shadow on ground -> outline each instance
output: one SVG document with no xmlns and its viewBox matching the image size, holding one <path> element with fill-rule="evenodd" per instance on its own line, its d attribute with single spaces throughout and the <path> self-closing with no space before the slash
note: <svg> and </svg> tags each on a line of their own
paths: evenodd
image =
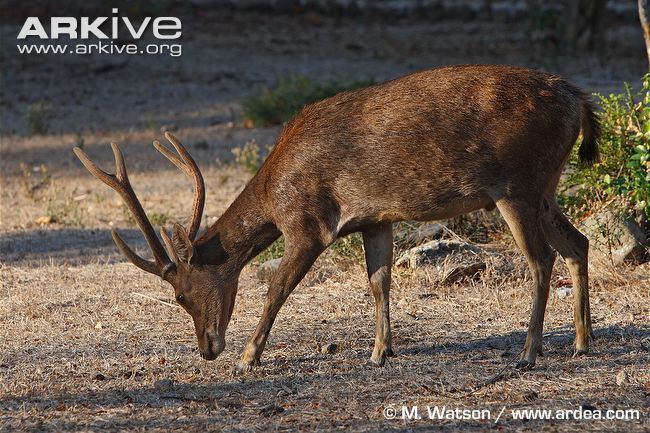
<svg viewBox="0 0 650 433">
<path fill-rule="evenodd" d="M 95 263 L 100 260 L 104 263 L 114 263 L 123 261 L 112 239 L 110 230 L 102 229 L 63 228 L 65 229 L 49 229 L 21 231 L 0 234 L 0 263 L 12 265 L 31 265 L 38 266 L 51 263 L 57 265 L 63 264 L 76 265 Z M 120 229 L 119 232 L 125 241 L 143 255 L 149 255 L 148 248 L 141 233 L 138 229 Z"/>
<path fill-rule="evenodd" d="M 5 395 L 0 400 L 0 409 L 9 411 L 18 410 L 25 405 L 38 405 L 41 410 L 58 410 L 61 404 L 72 405 L 82 405 L 87 408 L 98 408 L 120 407 L 126 404 L 144 407 L 163 407 L 186 401 L 215 405 L 224 408 L 235 407 L 226 400 L 234 395 L 251 396 L 267 393 L 269 399 L 273 400 L 273 393 L 282 388 L 277 379 L 287 381 L 292 388 L 310 386 L 321 383 L 325 386 L 333 380 L 343 383 L 360 380 L 370 387 L 374 384 L 365 382 L 362 376 L 388 375 L 394 380 L 412 375 L 410 370 L 419 374 L 437 358 L 450 357 L 459 369 L 469 368 L 468 356 L 485 351 L 486 359 L 495 361 L 494 352 L 488 353 L 496 348 L 518 349 L 524 340 L 525 332 L 514 331 L 506 334 L 474 339 L 464 342 L 446 341 L 433 348 L 425 350 L 417 346 L 400 348 L 399 340 L 395 342 L 398 350 L 397 361 L 408 360 L 408 364 L 395 368 L 394 361 L 382 368 L 370 367 L 364 363 L 358 351 L 352 350 L 340 354 L 355 363 L 350 370 L 346 368 L 339 372 L 300 374 L 305 364 L 331 363 L 331 357 L 317 354 L 291 359 L 273 358 L 274 348 L 269 348 L 264 354 L 269 357 L 257 370 L 243 377 L 227 377 L 219 383 L 170 383 L 164 387 L 136 385 L 118 390 L 61 393 L 57 395 Z M 595 329 L 595 349 L 588 356 L 575 359 L 569 357 L 573 336 L 573 329 L 554 331 L 546 334 L 544 341 L 547 354 L 531 372 L 520 373 L 510 364 L 509 369 L 516 374 L 505 375 L 505 380 L 527 375 L 546 375 L 555 368 L 563 369 L 563 364 L 571 362 L 574 368 L 580 368 L 579 364 L 589 364 L 590 369 L 621 367 L 634 362 L 622 356 L 635 352 L 643 354 L 644 349 L 639 342 L 650 334 L 650 326 L 612 325 Z M 478 377 L 488 377 L 498 369 L 507 366 L 508 358 L 499 361 L 475 365 L 471 368 L 482 367 L 473 373 Z M 53 360 L 62 358 L 74 361 L 74 356 L 87 356 L 78 352 L 61 351 L 53 347 L 50 351 L 39 350 L 39 358 Z M 7 355 L 6 360 L 17 359 L 26 355 L 24 351 Z M 10 362 L 0 367 L 5 370 L 13 368 Z M 106 341 L 107 345 L 114 345 L 118 342 Z M 462 389 L 453 390 L 449 392 L 467 392 Z M 123 348 L 116 347 L 118 356 Z M 283 332 L 294 332 L 285 328 Z"/>
</svg>

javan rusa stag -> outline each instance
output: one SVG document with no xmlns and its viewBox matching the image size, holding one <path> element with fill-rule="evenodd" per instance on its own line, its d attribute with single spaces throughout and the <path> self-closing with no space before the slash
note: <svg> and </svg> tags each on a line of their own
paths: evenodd
<svg viewBox="0 0 650 433">
<path fill-rule="evenodd" d="M 392 223 L 403 220 L 425 221 L 449 218 L 475 210 L 497 206 L 529 264 L 534 288 L 532 314 L 519 368 L 531 368 L 542 349 L 542 328 L 556 250 L 565 259 L 572 277 L 574 298 L 575 354 L 587 353 L 592 333 L 588 289 L 588 240 L 563 215 L 554 196 L 563 168 L 581 132 L 580 159 L 586 163 L 597 161 L 599 126 L 590 98 L 575 86 L 554 75 L 523 68 L 475 65 L 446 67 L 427 70 L 362 89 L 345 92 L 305 107 L 283 130 L 267 160 L 222 216 L 197 238 L 205 197 L 203 178 L 194 160 L 172 134 L 165 134 L 180 156 L 155 141 L 153 146 L 195 181 L 194 207 L 188 229 L 175 223 L 172 238 L 162 229 L 162 245 L 131 188 L 120 149 L 112 143 L 117 169 L 115 176 L 99 170 L 78 147 L 75 152 L 87 170 L 117 191 L 128 205 L 153 252 L 154 262 L 137 256 L 113 230 L 114 241 L 129 260 L 144 271 L 158 275 L 173 286 L 177 302 L 193 317 L 200 353 L 205 359 L 214 360 L 222 351 L 238 288 L 238 277 L 243 267 L 282 234 L 285 238 L 285 253 L 275 274 L 271 277 L 260 321 L 246 345 L 236 370 L 245 371 L 258 364 L 274 320 L 284 302 L 321 253 L 334 241 L 353 232 L 362 232 L 368 277 L 376 308 L 376 337 L 371 362 L 380 366 L 393 354 L 389 315 L 389 293 L 393 248 Z"/>
</svg>

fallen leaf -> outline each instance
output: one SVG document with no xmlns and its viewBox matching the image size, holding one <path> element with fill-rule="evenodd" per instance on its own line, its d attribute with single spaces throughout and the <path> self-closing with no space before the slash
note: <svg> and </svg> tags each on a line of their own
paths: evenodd
<svg viewBox="0 0 650 433">
<path fill-rule="evenodd" d="M 49 216 L 41 216 L 35 220 L 35 223 L 41 225 L 47 225 L 52 223 L 52 218 Z"/>
<path fill-rule="evenodd" d="M 616 385 L 621 386 L 629 383 L 629 378 L 626 371 L 623 368 L 616 376 Z"/>
</svg>

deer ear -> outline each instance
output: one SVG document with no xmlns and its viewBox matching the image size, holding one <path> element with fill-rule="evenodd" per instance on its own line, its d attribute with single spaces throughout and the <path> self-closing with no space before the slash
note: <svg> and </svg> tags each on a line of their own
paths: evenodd
<svg viewBox="0 0 650 433">
<path fill-rule="evenodd" d="M 174 223 L 173 228 L 173 233 L 172 244 L 178 258 L 180 262 L 190 263 L 192 259 L 196 257 L 194 246 L 192 244 L 184 227 L 178 223 Z"/>
</svg>

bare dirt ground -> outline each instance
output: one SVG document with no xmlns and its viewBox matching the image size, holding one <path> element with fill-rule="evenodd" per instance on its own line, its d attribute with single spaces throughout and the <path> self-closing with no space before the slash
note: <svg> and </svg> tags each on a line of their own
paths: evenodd
<svg viewBox="0 0 650 433">
<path fill-rule="evenodd" d="M 486 23 L 358 22 L 311 16 L 296 19 L 280 16 L 217 14 L 184 19 L 183 57 L 92 58 L 20 57 L 14 54 L 15 25 L 2 25 L 4 97 L 2 104 L 0 260 L 0 431 L 196 430 L 259 431 L 280 430 L 422 431 L 445 429 L 471 431 L 497 430 L 538 431 L 647 431 L 650 388 L 649 353 L 641 341 L 649 336 L 650 266 L 613 270 L 592 267 L 591 301 L 596 338 L 591 355 L 571 359 L 572 328 L 571 298 L 559 299 L 553 290 L 546 317 L 545 355 L 530 373 L 507 368 L 495 382 L 488 384 L 521 349 L 530 313 L 529 279 L 521 258 L 507 239 L 495 246 L 511 259 L 515 271 L 506 275 L 488 270 L 480 280 L 443 288 L 435 270 L 395 270 L 391 310 L 397 354 L 384 368 L 367 367 L 374 336 L 374 309 L 361 262 L 326 253 L 289 299 L 274 326 L 261 366 L 245 377 L 234 377 L 231 370 L 259 317 L 266 286 L 255 278 L 255 263 L 244 270 L 225 352 L 214 362 L 203 361 L 198 354 L 190 318 L 174 304 L 171 289 L 155 277 L 144 274 L 119 256 L 108 234 L 111 226 L 121 227 L 127 239 L 145 253 L 145 246 L 116 195 L 84 171 L 70 150 L 80 143 L 104 168 L 113 169 L 108 142 L 122 143 L 132 182 L 147 211 L 172 220 L 184 220 L 191 209 L 191 186 L 149 143 L 171 124 L 202 167 L 208 190 L 205 224 L 213 222 L 244 186 L 250 174 L 230 164 L 230 149 L 254 138 L 260 145 L 272 144 L 280 128 L 242 128 L 241 99 L 257 85 L 291 74 L 303 74 L 319 79 L 373 77 L 380 80 L 425 67 L 449 63 L 490 62 L 533 66 L 557 72 L 593 91 L 621 90 L 621 82 L 636 80 L 643 72 L 643 52 L 611 51 L 605 59 L 582 53 L 569 58 L 547 57 L 521 43 L 527 37 L 523 25 Z M 594 409 L 638 409 L 640 420 L 513 420 L 511 409 Z M 491 420 L 427 420 L 425 405 L 491 410 Z M 48 135 L 28 136 L 25 115 L 28 105 L 44 100 L 53 107 Z M 419 405 L 423 420 L 385 420 L 384 408 Z M 568 275 L 565 266 L 558 260 L 553 282 Z M 332 342 L 338 346 L 334 354 L 322 354 L 319 347 Z M 498 424 L 493 421 L 505 406 Z"/>
</svg>

